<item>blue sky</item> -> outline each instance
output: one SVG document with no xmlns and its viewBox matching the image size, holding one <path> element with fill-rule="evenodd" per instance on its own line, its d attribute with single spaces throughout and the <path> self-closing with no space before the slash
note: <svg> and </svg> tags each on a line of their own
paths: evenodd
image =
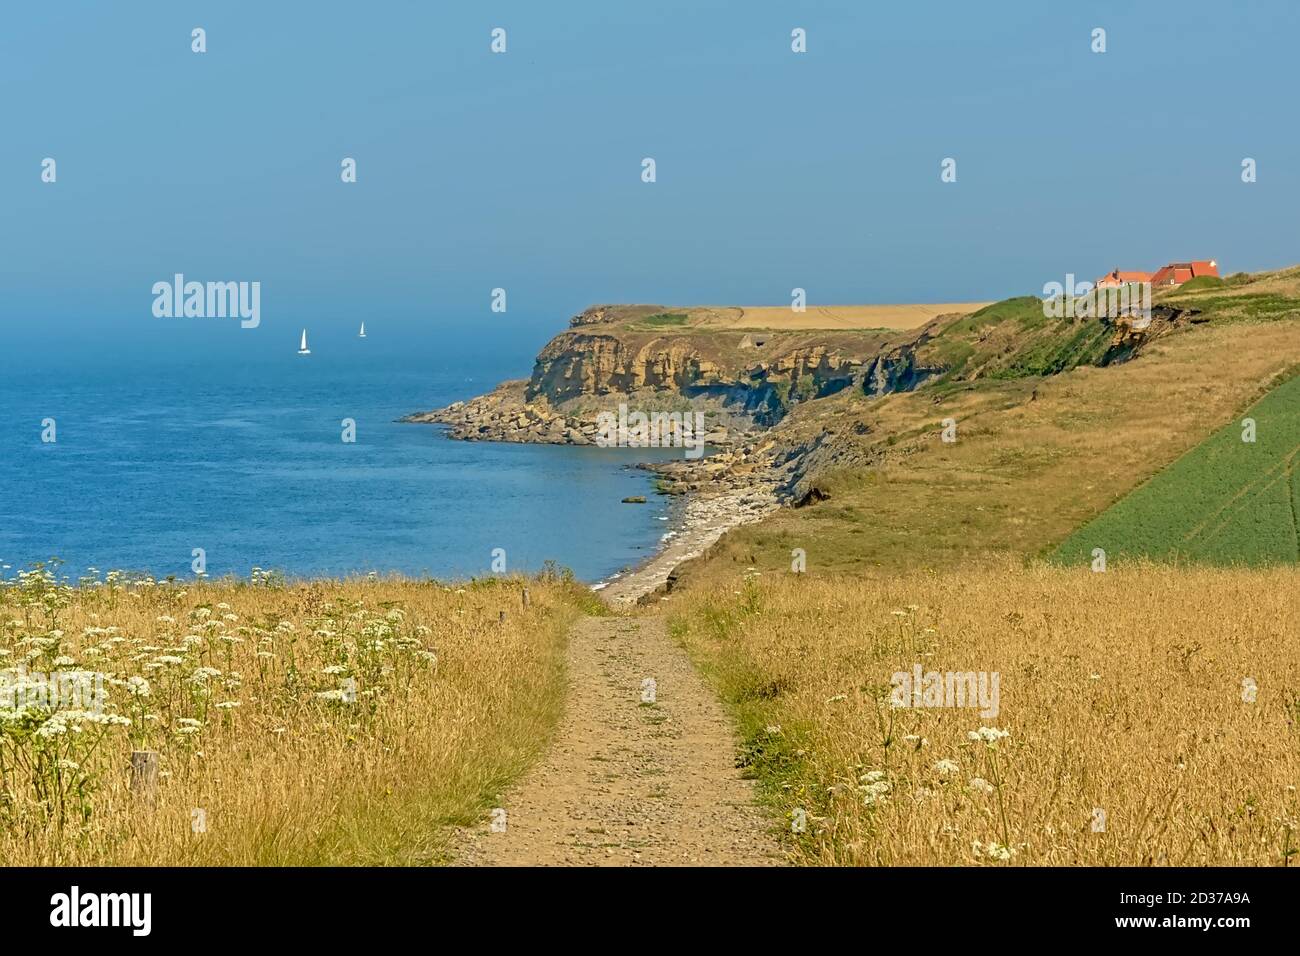
<svg viewBox="0 0 1300 956">
<path fill-rule="evenodd" d="M 10 4 L 0 16 L 0 332 L 6 341 L 224 342 L 253 335 L 216 320 L 155 320 L 150 286 L 181 271 L 194 280 L 261 280 L 264 336 L 352 334 L 361 317 L 401 329 L 539 343 L 590 302 L 785 303 L 796 285 L 815 303 L 969 300 L 1032 292 L 1072 271 L 1090 279 L 1112 267 L 1151 268 L 1171 259 L 1215 257 L 1227 271 L 1268 269 L 1300 260 L 1295 241 L 1300 130 L 1294 122 L 1294 45 L 1300 14 L 1291 3 L 930 3 L 657 1 L 653 3 L 186 2 Z M 509 313 L 488 312 L 490 289 L 507 288 Z M 358 183 L 340 182 L 342 157 L 358 160 Z M 808 53 L 790 52 L 791 28 L 807 29 Z M 1242 157 L 1257 159 L 1258 183 L 1240 182 Z M 492 55 L 489 32 L 507 29 L 508 53 Z M 208 53 L 191 53 L 190 30 L 206 28 Z M 957 159 L 957 183 L 940 183 L 942 158 Z M 641 183 L 640 161 L 655 157 L 659 181 Z M 1107 29 L 1107 53 L 1090 52 L 1092 28 Z M 40 161 L 56 158 L 58 182 L 40 182 Z"/>
</svg>

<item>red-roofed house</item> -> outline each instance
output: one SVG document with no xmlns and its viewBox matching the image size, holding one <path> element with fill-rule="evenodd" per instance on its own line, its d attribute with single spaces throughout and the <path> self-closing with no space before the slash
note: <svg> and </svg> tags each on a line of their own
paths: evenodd
<svg viewBox="0 0 1300 956">
<path fill-rule="evenodd" d="M 1150 273 L 1139 271 L 1123 271 L 1116 269 L 1096 281 L 1094 288 L 1100 288 L 1121 287 L 1130 283 L 1139 283 L 1151 281 L 1152 277 Z"/>
<path fill-rule="evenodd" d="M 1217 262 L 1213 260 L 1175 263 L 1167 264 L 1153 274 L 1150 280 L 1154 287 L 1169 287 L 1179 285 L 1193 278 L 1201 276 L 1219 277 Z"/>
</svg>

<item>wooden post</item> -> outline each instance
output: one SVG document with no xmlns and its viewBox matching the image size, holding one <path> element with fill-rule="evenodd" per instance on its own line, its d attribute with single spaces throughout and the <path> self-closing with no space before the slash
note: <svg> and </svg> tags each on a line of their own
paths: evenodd
<svg viewBox="0 0 1300 956">
<path fill-rule="evenodd" d="M 158 753 L 151 751 L 132 751 L 131 758 L 131 791 L 134 795 L 152 798 L 156 793 L 158 777 Z"/>
<path fill-rule="evenodd" d="M 522 605 L 525 610 L 529 609 L 530 605 L 530 595 L 528 589 L 524 587 L 522 594 Z"/>
<path fill-rule="evenodd" d="M 503 609 L 499 613 L 499 625 L 504 625 L 506 618 L 506 613 Z"/>
</svg>

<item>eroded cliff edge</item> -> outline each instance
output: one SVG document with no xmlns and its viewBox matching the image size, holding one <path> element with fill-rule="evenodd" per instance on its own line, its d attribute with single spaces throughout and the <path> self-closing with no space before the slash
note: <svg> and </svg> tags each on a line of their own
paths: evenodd
<svg viewBox="0 0 1300 956">
<path fill-rule="evenodd" d="M 1145 327 L 1129 319 L 1049 318 L 1038 298 L 1028 296 L 995 303 L 968 313 L 941 311 L 912 328 L 845 328 L 836 315 L 816 329 L 817 319 L 769 310 L 643 305 L 601 305 L 580 312 L 538 355 L 530 378 L 505 382 L 488 394 L 403 419 L 444 425 L 451 439 L 597 445 L 601 413 L 616 416 L 620 411 L 701 413 L 712 456 L 652 466 L 665 477 L 664 491 L 683 491 L 768 486 L 777 497 L 796 504 L 816 499 L 815 475 L 838 468 L 872 464 L 908 435 L 908 428 L 884 443 L 871 424 L 852 412 L 863 402 L 925 388 L 933 393 L 935 407 L 955 392 L 992 382 L 1056 374 L 1081 365 L 1104 365 L 1130 358 L 1148 341 L 1194 319 L 1195 310 L 1159 306 Z"/>
<path fill-rule="evenodd" d="M 703 412 L 711 445 L 730 447 L 771 428 L 784 419 L 794 405 L 857 387 L 870 394 L 914 387 L 940 369 L 917 366 L 914 349 L 926 337 L 915 332 L 884 329 L 840 330 L 763 328 L 709 321 L 719 310 L 674 309 L 657 306 L 595 306 L 572 318 L 568 329 L 551 340 L 537 356 L 530 379 L 505 382 L 486 395 L 403 419 L 447 425 L 449 437 L 465 440 L 594 444 L 600 412 L 617 413 L 620 405 L 645 412 Z"/>
</svg>

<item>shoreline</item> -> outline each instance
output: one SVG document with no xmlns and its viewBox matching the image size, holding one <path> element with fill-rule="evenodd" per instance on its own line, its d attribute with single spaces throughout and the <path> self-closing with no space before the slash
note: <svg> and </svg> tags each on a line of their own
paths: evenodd
<svg viewBox="0 0 1300 956">
<path fill-rule="evenodd" d="M 669 496 L 681 501 L 670 505 L 666 530 L 661 534 L 654 553 L 640 561 L 584 585 L 613 608 L 625 608 L 640 603 L 665 588 L 676 566 L 705 554 L 729 530 L 759 521 L 781 508 L 781 501 L 776 492 L 777 483 L 771 476 L 766 480 L 750 480 L 720 488 L 701 489 L 696 482 L 709 480 L 708 464 L 727 463 L 733 453 L 732 448 L 709 445 L 713 453 L 685 463 L 687 474 L 670 474 L 661 463 L 642 462 L 634 466 L 665 478 L 682 490 Z M 586 443 L 546 441 L 521 429 L 482 437 L 459 430 L 433 412 L 407 416 L 397 420 L 403 423 L 433 425 L 443 440 L 495 443 L 537 443 L 578 445 Z M 456 403 L 457 410 L 470 403 Z M 517 383 L 506 382 L 498 390 Z"/>
<path fill-rule="evenodd" d="M 684 505 L 670 518 L 669 529 L 661 538 L 661 545 L 656 554 L 630 570 L 613 575 L 590 586 L 592 591 L 614 607 L 621 608 L 635 605 L 664 588 L 679 564 L 702 555 L 730 530 L 759 521 L 780 508 L 779 500 L 770 488 L 759 484 L 713 494 L 685 493 Z"/>
</svg>

